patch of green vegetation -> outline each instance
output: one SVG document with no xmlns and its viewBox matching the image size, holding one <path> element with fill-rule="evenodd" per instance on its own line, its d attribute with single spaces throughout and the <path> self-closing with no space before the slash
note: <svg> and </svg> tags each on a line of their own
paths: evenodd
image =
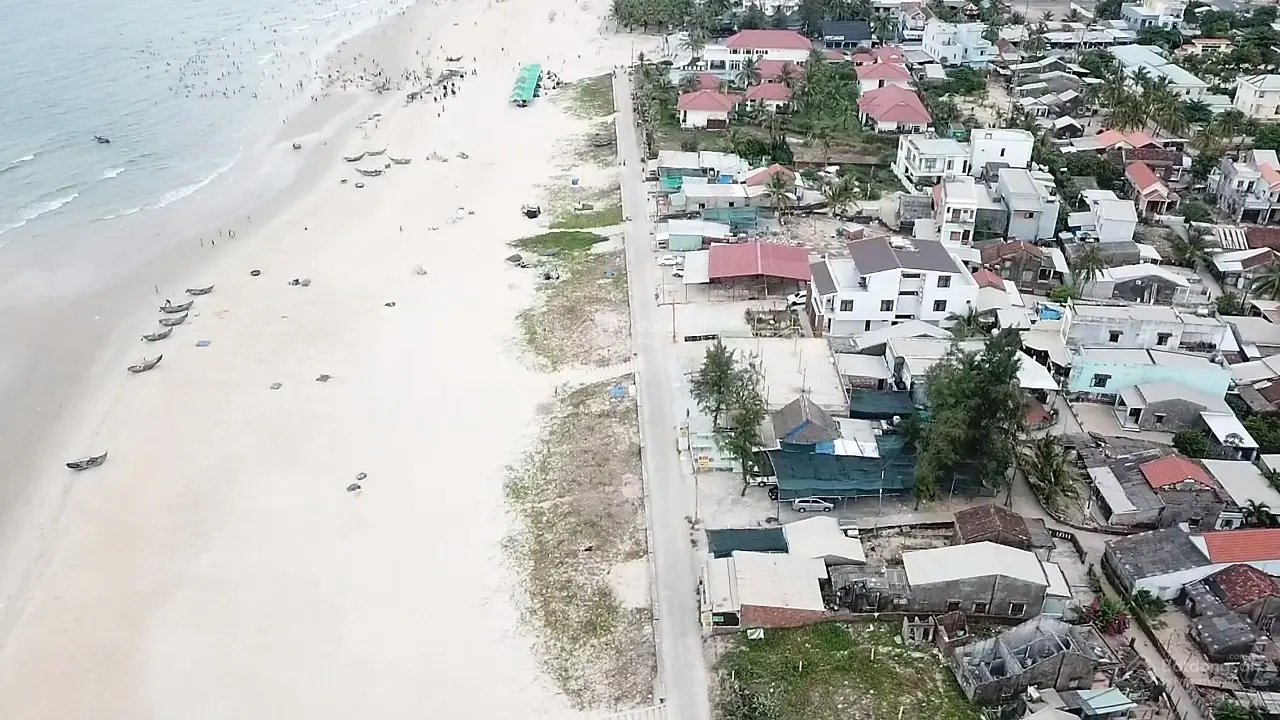
<svg viewBox="0 0 1280 720">
<path fill-rule="evenodd" d="M 651 629 L 652 618 L 648 609 L 625 607 L 609 582 L 610 569 L 620 563 L 641 560 L 645 554 L 643 503 L 640 499 L 636 404 L 631 398 L 611 399 L 607 390 L 615 383 L 631 384 L 634 378 L 627 376 L 578 388 L 559 396 L 543 418 L 538 440 L 524 459 L 511 469 L 503 490 L 520 526 L 504 540 L 504 550 L 522 575 L 523 621 L 531 626 L 537 637 L 536 649 L 547 673 L 578 709 L 627 707 L 650 703 L 655 669 Z"/>
<path fill-rule="evenodd" d="M 511 244 L 520 249 L 541 254 L 551 254 L 563 252 L 572 253 L 584 251 L 596 244 L 607 240 L 607 238 L 593 233 L 576 230 L 555 230 L 517 240 Z"/>
<path fill-rule="evenodd" d="M 613 79 L 611 73 L 576 81 L 570 86 L 571 98 L 571 106 L 575 114 L 585 118 L 594 118 L 606 116 L 615 112 L 613 88 Z"/>
<path fill-rule="evenodd" d="M 623 207 L 619 204 L 604 208 L 578 212 L 569 212 L 557 215 L 551 224 L 551 228 L 566 229 L 580 229 L 608 227 L 618 225 L 623 222 Z"/>
<path fill-rule="evenodd" d="M 829 717 L 924 718 L 931 720 L 979 720 L 981 714 L 965 698 L 951 673 L 931 648 L 903 646 L 894 623 L 841 624 L 832 622 L 800 628 L 767 630 L 763 640 L 747 641 L 740 636 L 735 645 L 723 658 L 718 667 L 728 702 L 768 708 L 777 720 L 806 720 Z"/>
<path fill-rule="evenodd" d="M 538 302 L 517 315 L 525 346 L 531 351 L 534 364 L 545 370 L 558 370 L 571 365 L 608 366 L 630 358 L 630 344 L 617 340 L 630 332 L 625 263 L 622 251 L 600 252 L 585 251 L 582 246 L 566 240 L 569 249 L 543 261 L 539 268 L 554 269 L 560 278 L 540 283 Z M 562 235 L 594 236 L 589 233 L 558 233 Z"/>
</svg>

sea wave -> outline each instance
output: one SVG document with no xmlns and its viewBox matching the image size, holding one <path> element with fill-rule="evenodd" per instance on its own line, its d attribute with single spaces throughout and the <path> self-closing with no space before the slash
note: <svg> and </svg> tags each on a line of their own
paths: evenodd
<svg viewBox="0 0 1280 720">
<path fill-rule="evenodd" d="M 73 201 L 80 196 L 78 192 L 73 192 L 67 195 L 48 201 L 32 203 L 22 208 L 15 219 L 0 228 L 0 235 L 25 225 L 30 221 L 49 213 L 55 211 Z"/>
<path fill-rule="evenodd" d="M 36 155 L 33 153 L 10 161 L 1 166 L 0 167 L 0 172 L 4 172 L 15 168 L 24 163 L 29 162 L 35 159 Z"/>
<path fill-rule="evenodd" d="M 179 200 L 189 196 L 208 185 L 217 178 L 231 169 L 239 158 L 239 154 L 232 160 L 201 180 L 166 193 L 155 203 L 149 205 L 144 209 L 159 209 Z"/>
<path fill-rule="evenodd" d="M 125 172 L 126 168 L 115 168 L 104 171 L 100 179 L 104 180 L 114 178 L 121 174 L 121 173 Z"/>
<path fill-rule="evenodd" d="M 131 215 L 141 211 L 144 208 L 140 206 L 129 209 L 123 210 L 99 218 L 104 221 L 111 220 Z"/>
</svg>

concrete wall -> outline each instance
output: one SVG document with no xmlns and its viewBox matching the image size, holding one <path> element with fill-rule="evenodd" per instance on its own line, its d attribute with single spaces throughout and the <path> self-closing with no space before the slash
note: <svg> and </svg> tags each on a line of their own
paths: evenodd
<svg viewBox="0 0 1280 720">
<path fill-rule="evenodd" d="M 1176 490 L 1171 487 L 1155 491 L 1165 504 L 1159 523 L 1160 527 L 1168 527 L 1195 519 L 1199 519 L 1199 529 L 1210 530 L 1215 527 L 1219 516 L 1225 508 L 1225 504 L 1215 492 L 1207 489 L 1193 490 Z"/>
<path fill-rule="evenodd" d="M 1029 687 L 1034 686 L 1041 689 L 1050 688 L 1060 691 L 1090 687 L 1096 664 L 1082 655 L 1070 652 L 1063 652 L 1033 665 L 1023 673 L 1002 677 L 967 688 L 962 682 L 962 688 L 975 704 L 994 704 L 1022 693 Z"/>
<path fill-rule="evenodd" d="M 817 611 L 783 608 L 741 605 L 741 628 L 776 627 L 799 627 L 819 622 L 826 619 L 826 613 L 822 611 Z"/>
<path fill-rule="evenodd" d="M 974 602 L 984 602 L 989 605 L 986 614 L 996 616 L 1030 618 L 1039 614 L 1043 606 L 1046 587 L 999 575 L 992 575 L 941 583 L 912 585 L 909 612 L 941 614 L 949 611 L 948 602 L 960 600 L 960 610 L 966 613 L 975 613 Z M 1009 615 L 1010 602 L 1020 602 L 1026 605 L 1023 615 Z"/>
<path fill-rule="evenodd" d="M 1196 403 L 1181 399 L 1171 399 L 1148 404 L 1144 409 L 1137 423 L 1138 429 L 1174 433 L 1184 430 L 1200 428 L 1203 424 L 1200 414 L 1207 408 Z M 1127 416 L 1123 426 L 1129 429 L 1133 424 L 1133 420 Z M 1157 426 L 1156 415 L 1163 415 L 1163 421 Z"/>
</svg>

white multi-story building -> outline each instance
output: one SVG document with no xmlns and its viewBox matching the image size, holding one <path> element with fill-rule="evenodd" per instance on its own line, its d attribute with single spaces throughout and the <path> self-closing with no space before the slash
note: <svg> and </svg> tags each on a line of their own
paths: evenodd
<svg viewBox="0 0 1280 720">
<path fill-rule="evenodd" d="M 988 163 L 1000 163 L 1011 168 L 1026 168 L 1030 165 L 1035 139 L 1031 133 L 1022 129 L 974 129 L 970 135 L 970 158 L 969 165 L 971 174 L 979 175 Z"/>
<path fill-rule="evenodd" d="M 1012 240 L 1031 242 L 1038 240 L 1050 239 L 1055 236 L 1060 203 L 1055 182 L 1052 175 L 1046 172 L 1015 168 L 1006 168 L 998 171 L 996 187 L 996 194 L 1008 209 L 1008 222 L 1006 237 Z"/>
<path fill-rule="evenodd" d="M 1144 0 L 1140 3 L 1123 5 L 1121 12 L 1121 18 L 1132 30 L 1137 31 L 1147 28 L 1155 27 L 1176 30 L 1182 26 L 1187 4 L 1186 0 Z"/>
<path fill-rule="evenodd" d="M 1087 205 L 1089 209 L 1068 215 L 1068 226 L 1079 228 L 1092 234 L 1092 239 L 1102 243 L 1112 243 L 1131 242 L 1137 227 L 1138 220 L 1134 204 L 1130 201 L 1119 199 L 1114 192 L 1107 190 L 1083 190 L 1080 195 Z"/>
<path fill-rule="evenodd" d="M 893 169 L 898 178 L 914 193 L 935 185 L 948 176 L 954 177 L 968 174 L 970 149 L 968 145 L 949 138 L 939 138 L 927 135 L 903 135 L 899 137 L 897 153 Z"/>
<path fill-rule="evenodd" d="M 971 23 L 955 24 L 942 21 L 935 18 L 927 21 L 924 28 L 921 49 L 936 62 L 949 66 L 961 65 L 976 68 L 985 68 L 996 58 L 996 51 L 992 43 L 982 37 L 987 27 L 984 23 Z"/>
<path fill-rule="evenodd" d="M 876 237 L 849 242 L 850 258 L 827 258 L 811 265 L 813 293 L 809 308 L 814 315 L 814 326 L 826 335 L 852 336 L 914 319 L 941 326 L 949 325 L 952 313 L 962 315 L 976 304 L 978 288 L 970 273 L 939 241 Z"/>
<path fill-rule="evenodd" d="M 700 69 L 716 72 L 735 72 L 741 70 L 743 60 L 750 58 L 803 64 L 814 48 L 813 42 L 793 30 L 743 30 L 725 40 L 723 44 L 704 46 Z"/>
<path fill-rule="evenodd" d="M 1217 207 L 1231 216 L 1236 223 L 1247 223 L 1268 224 L 1280 218 L 1280 160 L 1274 150 L 1251 150 L 1241 160 L 1222 159 L 1217 190 Z"/>
<path fill-rule="evenodd" d="M 963 176 L 943 181 L 935 187 L 935 219 L 939 240 L 967 245 L 972 242 L 979 203 L 978 193 L 982 188 L 972 177 Z"/>
<path fill-rule="evenodd" d="M 1238 80 L 1236 93 L 1233 103 L 1235 108 L 1249 117 L 1260 120 L 1269 121 L 1280 120 L 1280 75 L 1270 74 L 1266 75 L 1254 75 L 1242 77 Z"/>
</svg>

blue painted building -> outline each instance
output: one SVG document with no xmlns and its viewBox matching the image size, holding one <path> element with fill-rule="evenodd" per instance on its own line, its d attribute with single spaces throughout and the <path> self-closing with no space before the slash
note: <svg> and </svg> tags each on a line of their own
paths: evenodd
<svg viewBox="0 0 1280 720">
<path fill-rule="evenodd" d="M 1139 385 L 1166 382 L 1175 382 L 1216 398 L 1224 397 L 1233 380 L 1230 371 L 1202 356 L 1187 353 L 1137 348 L 1099 347 L 1086 347 L 1073 354 L 1067 385 L 1068 392 L 1112 396 Z"/>
</svg>

